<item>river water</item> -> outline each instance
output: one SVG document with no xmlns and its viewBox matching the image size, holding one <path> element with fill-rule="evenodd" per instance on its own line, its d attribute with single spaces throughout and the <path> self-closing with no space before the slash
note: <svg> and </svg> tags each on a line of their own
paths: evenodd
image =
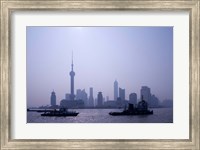
<svg viewBox="0 0 200 150">
<path fill-rule="evenodd" d="M 47 117 L 39 115 L 42 113 L 34 112 L 27 112 L 27 123 L 173 123 L 173 109 L 171 108 L 157 108 L 155 109 L 149 109 L 154 111 L 154 114 L 152 115 L 129 116 L 113 116 L 109 115 L 109 112 L 120 112 L 124 110 L 122 109 L 76 109 L 77 112 L 79 112 L 78 116 L 74 117 Z"/>
</svg>

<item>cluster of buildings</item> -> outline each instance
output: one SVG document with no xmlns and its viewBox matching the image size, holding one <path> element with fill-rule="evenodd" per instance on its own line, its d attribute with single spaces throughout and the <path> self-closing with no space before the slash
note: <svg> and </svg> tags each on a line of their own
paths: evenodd
<svg viewBox="0 0 200 150">
<path fill-rule="evenodd" d="M 140 92 L 140 96 L 138 97 L 136 93 L 131 93 L 129 94 L 129 98 L 127 101 L 125 98 L 125 89 L 118 87 L 118 83 L 115 79 L 114 86 L 114 100 L 109 100 L 105 102 L 104 101 L 104 106 L 109 107 L 123 107 L 127 105 L 129 103 L 136 105 L 142 98 L 143 95 L 143 99 L 148 103 L 149 107 L 159 107 L 160 105 L 159 99 L 155 96 L 156 95 L 151 94 L 151 92 L 150 88 L 146 86 L 142 86 Z"/>
<path fill-rule="evenodd" d="M 159 107 L 160 105 L 159 100 L 155 95 L 151 94 L 151 90 L 150 88 L 146 86 L 142 86 L 140 92 L 140 96 L 138 97 L 136 93 L 131 93 L 130 92 L 129 97 L 128 101 L 125 97 L 125 89 L 118 87 L 118 83 L 115 79 L 114 84 L 114 100 L 109 100 L 109 96 L 105 101 L 105 97 L 104 97 L 102 92 L 98 92 L 96 98 L 94 98 L 93 93 L 93 89 L 91 86 L 89 89 L 89 96 L 86 92 L 85 89 L 81 90 L 82 89 L 77 89 L 76 94 L 74 92 L 74 79 L 75 73 L 73 69 L 73 57 L 72 59 L 71 70 L 69 74 L 70 76 L 70 93 L 65 94 L 65 98 L 60 101 L 60 105 L 56 105 L 56 93 L 53 91 L 51 94 L 50 100 L 51 106 L 52 107 L 56 108 L 57 107 L 78 108 L 120 108 L 124 107 L 129 103 L 131 103 L 135 105 L 140 101 L 142 96 L 144 100 L 148 103 L 149 107 Z"/>
</svg>

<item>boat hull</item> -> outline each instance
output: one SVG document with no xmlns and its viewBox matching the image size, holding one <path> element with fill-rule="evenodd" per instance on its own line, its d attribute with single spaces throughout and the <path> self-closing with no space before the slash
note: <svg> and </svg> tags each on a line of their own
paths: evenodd
<svg viewBox="0 0 200 150">
<path fill-rule="evenodd" d="M 125 116 L 138 115 L 152 115 L 153 113 L 153 111 L 144 111 L 142 112 L 110 112 L 109 115 L 116 116 Z"/>
<path fill-rule="evenodd" d="M 66 117 L 70 116 L 68 117 L 72 116 L 76 116 L 80 113 L 72 113 L 70 114 L 41 114 L 41 116 L 44 116 L 55 117 L 53 116 L 58 117 Z"/>
</svg>

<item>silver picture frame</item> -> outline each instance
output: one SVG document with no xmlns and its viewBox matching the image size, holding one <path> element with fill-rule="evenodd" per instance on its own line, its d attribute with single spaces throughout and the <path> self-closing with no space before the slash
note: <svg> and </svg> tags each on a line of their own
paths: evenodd
<svg viewBox="0 0 200 150">
<path fill-rule="evenodd" d="M 200 149 L 200 106 L 199 99 L 200 101 L 200 89 L 199 85 L 200 81 L 200 76 L 199 72 L 200 68 L 200 55 L 199 50 L 200 44 L 199 40 L 200 14 L 200 0 L 187 1 L 183 0 L 156 0 L 137 1 L 127 0 L 91 0 L 93 1 L 85 0 L 81 1 L 73 0 L 69 1 L 65 0 L 1 0 L 1 45 L 1 52 L 0 57 L 1 65 L 1 72 L 0 74 L 1 78 L 0 82 L 1 88 L 0 92 L 1 96 L 0 101 L 1 111 L 0 109 L 1 118 L 0 116 L 1 122 L 0 126 L 1 132 L 1 149 L 192 149 L 196 150 Z M 11 134 L 11 101 L 13 85 L 11 81 L 12 68 L 11 51 L 11 14 L 18 10 L 23 11 L 29 11 L 33 10 L 42 11 L 66 11 L 70 10 L 93 11 L 111 11 L 115 10 L 126 11 L 130 10 L 139 11 L 170 11 L 188 11 L 190 15 L 189 18 L 189 87 L 189 121 L 190 119 L 189 139 L 185 140 L 179 139 L 137 139 L 130 140 L 125 139 L 121 140 L 117 139 L 83 139 L 76 139 L 72 140 L 66 139 L 57 140 L 51 139 L 12 139 Z"/>
</svg>

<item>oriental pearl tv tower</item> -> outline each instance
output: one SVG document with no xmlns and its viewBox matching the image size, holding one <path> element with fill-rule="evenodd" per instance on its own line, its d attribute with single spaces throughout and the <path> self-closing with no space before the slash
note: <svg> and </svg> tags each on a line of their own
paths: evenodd
<svg viewBox="0 0 200 150">
<path fill-rule="evenodd" d="M 72 54 L 72 59 L 71 70 L 69 74 L 70 75 L 71 83 L 71 87 L 70 100 L 74 100 L 75 99 L 74 90 L 74 80 L 75 72 L 73 70 L 73 51 Z"/>
</svg>

